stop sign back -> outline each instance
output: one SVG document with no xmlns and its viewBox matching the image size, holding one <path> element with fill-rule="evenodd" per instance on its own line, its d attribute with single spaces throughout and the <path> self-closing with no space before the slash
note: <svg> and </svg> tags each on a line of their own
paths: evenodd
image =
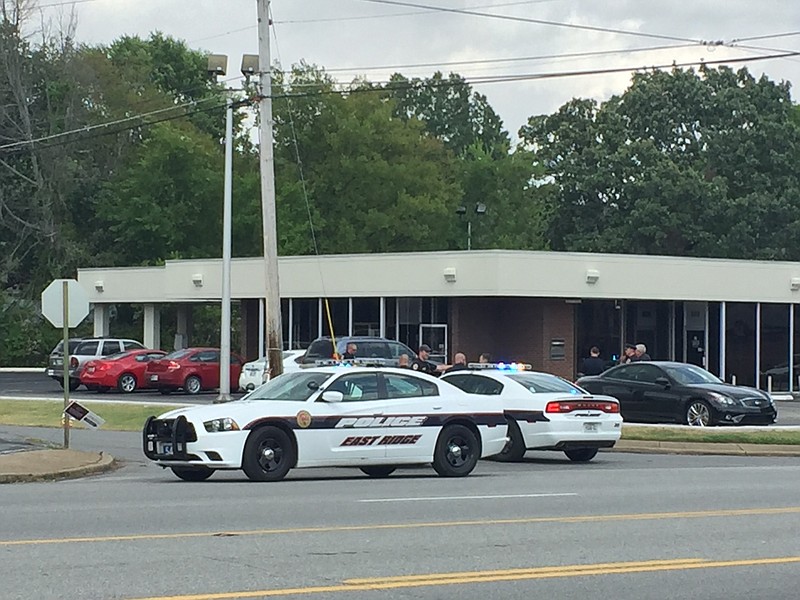
<svg viewBox="0 0 800 600">
<path fill-rule="evenodd" d="M 77 280 L 71 279 L 56 279 L 41 293 L 42 313 L 54 326 L 60 328 L 64 327 L 64 282 L 66 282 L 66 291 L 68 303 L 68 311 L 67 326 L 71 328 L 78 326 L 89 313 L 89 301 L 87 293 Z"/>
</svg>

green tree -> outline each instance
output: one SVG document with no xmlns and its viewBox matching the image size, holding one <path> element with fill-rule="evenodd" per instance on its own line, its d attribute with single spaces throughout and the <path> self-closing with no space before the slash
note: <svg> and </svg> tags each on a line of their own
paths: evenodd
<svg viewBox="0 0 800 600">
<path fill-rule="evenodd" d="M 519 132 L 533 158 L 534 166 L 543 169 L 542 184 L 553 187 L 555 202 L 548 234 L 553 249 L 752 258 L 787 258 L 800 255 L 786 232 L 796 233 L 800 224 L 800 200 L 797 175 L 792 167 L 800 157 L 800 132 L 794 119 L 788 84 L 776 84 L 763 77 L 756 80 L 745 70 L 718 69 L 658 71 L 635 74 L 630 89 L 599 106 L 592 100 L 571 100 L 554 114 L 534 117 Z"/>
</svg>

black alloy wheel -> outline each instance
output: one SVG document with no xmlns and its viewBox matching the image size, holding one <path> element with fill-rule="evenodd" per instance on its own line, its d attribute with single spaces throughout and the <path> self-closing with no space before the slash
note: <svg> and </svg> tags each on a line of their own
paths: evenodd
<svg viewBox="0 0 800 600">
<path fill-rule="evenodd" d="M 714 424 L 713 414 L 711 408 L 707 402 L 703 400 L 696 399 L 689 402 L 686 409 L 685 421 L 689 426 L 706 427 Z"/>
<path fill-rule="evenodd" d="M 573 462 L 587 462 L 592 460 L 598 453 L 598 448 L 571 448 L 564 451 L 565 455 Z"/>
<path fill-rule="evenodd" d="M 440 476 L 447 477 L 461 477 L 469 475 L 476 465 L 480 457 L 480 443 L 475 433 L 466 426 L 458 424 L 452 424 L 444 427 L 438 438 L 434 451 L 433 462 L 433 467 Z"/>
<path fill-rule="evenodd" d="M 295 448 L 288 434 L 280 428 L 272 426 L 265 426 L 250 433 L 245 445 L 242 460 L 242 468 L 248 478 L 254 481 L 277 481 L 283 479 L 295 463 Z"/>
<path fill-rule="evenodd" d="M 131 373 L 124 373 L 119 377 L 117 385 L 118 390 L 122 393 L 131 393 L 136 390 L 137 384 L 136 377 Z"/>
<path fill-rule="evenodd" d="M 177 477 L 185 481 L 198 482 L 207 480 L 214 472 L 214 470 L 206 467 L 172 467 L 171 470 Z"/>
<path fill-rule="evenodd" d="M 376 465 L 372 466 L 368 466 L 360 467 L 361 471 L 370 477 L 375 478 L 385 478 L 395 471 L 397 467 L 393 466 Z"/>
<path fill-rule="evenodd" d="M 509 418 L 508 425 L 508 433 L 509 441 L 503 449 L 501 453 L 491 458 L 500 462 L 517 462 L 521 461 L 527 451 L 525 443 L 518 424 L 513 420 Z"/>
</svg>

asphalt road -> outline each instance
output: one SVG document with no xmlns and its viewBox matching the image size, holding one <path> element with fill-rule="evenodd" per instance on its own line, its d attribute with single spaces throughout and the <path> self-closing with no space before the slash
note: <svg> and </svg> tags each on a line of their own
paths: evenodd
<svg viewBox="0 0 800 600">
<path fill-rule="evenodd" d="M 62 398 L 63 392 L 59 385 L 53 380 L 43 374 L 35 373 L 8 373 L 0 372 L 0 396 L 28 397 L 33 398 L 43 397 Z M 151 390 L 140 390 L 130 394 L 124 394 L 114 391 L 103 393 L 89 392 L 82 386 L 79 390 L 70 393 L 70 397 L 79 401 L 84 400 L 126 400 L 153 402 L 174 403 L 210 403 L 217 397 L 217 392 L 204 392 L 196 396 L 191 396 L 179 392 L 166 396 Z M 800 426 L 800 401 L 777 401 L 776 405 L 778 412 L 778 425 Z M 233 397 L 242 397 L 242 393 L 234 393 Z"/>
<path fill-rule="evenodd" d="M 470 478 L 442 479 L 427 468 L 401 470 L 386 480 L 371 480 L 352 469 L 294 470 L 285 482 L 269 484 L 248 483 L 239 472 L 219 473 L 205 483 L 187 483 L 144 461 L 136 434 L 79 431 L 72 446 L 84 450 L 109 449 L 128 460 L 121 470 L 84 480 L 3 486 L 0 537 L 4 599 L 147 599 L 192 600 L 277 597 L 411 599 L 472 598 L 691 599 L 785 599 L 795 597 L 800 558 L 800 466 L 795 458 L 778 458 L 602 454 L 590 464 L 572 464 L 559 454 L 529 453 L 525 463 L 510 465 L 482 461 Z M 2 427 L 3 437 L 47 437 L 53 431 Z"/>
</svg>

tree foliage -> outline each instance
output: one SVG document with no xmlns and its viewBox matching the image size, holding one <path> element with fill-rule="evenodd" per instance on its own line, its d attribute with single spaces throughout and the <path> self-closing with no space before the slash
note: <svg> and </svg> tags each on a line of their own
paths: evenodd
<svg viewBox="0 0 800 600">
<path fill-rule="evenodd" d="M 795 166 L 800 158 L 800 133 L 787 84 L 777 84 L 764 77 L 755 80 L 746 70 L 715 69 L 659 71 L 636 74 L 628 91 L 600 105 L 590 100 L 572 100 L 554 114 L 534 117 L 519 131 L 536 164 L 544 170 L 543 184 L 555 187 L 556 204 L 548 233 L 553 249 L 569 250 L 796 260 L 800 254 L 795 241 L 800 230 L 800 191 Z"/>
</svg>

